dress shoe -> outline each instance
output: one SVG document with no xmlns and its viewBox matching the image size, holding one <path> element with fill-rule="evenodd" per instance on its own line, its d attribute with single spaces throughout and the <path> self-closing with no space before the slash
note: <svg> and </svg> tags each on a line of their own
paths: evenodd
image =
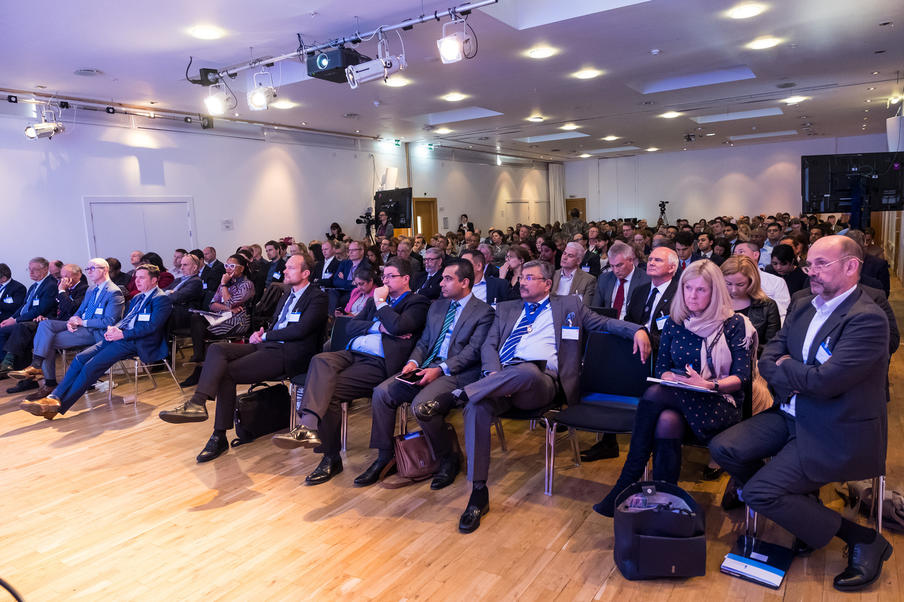
<svg viewBox="0 0 904 602">
<path fill-rule="evenodd" d="M 195 368 L 189 377 L 179 383 L 180 387 L 189 387 L 197 385 L 199 381 L 202 369 L 200 365 L 195 367 Z"/>
<path fill-rule="evenodd" d="M 859 543 L 849 546 L 848 553 L 848 567 L 835 577 L 833 583 L 835 588 L 841 591 L 855 591 L 863 588 L 877 580 L 880 576 L 883 562 L 889 559 L 892 554 L 893 549 L 889 542 L 878 532 L 871 543 Z"/>
<path fill-rule="evenodd" d="M 305 482 L 309 485 L 318 485 L 326 482 L 336 475 L 342 472 L 343 468 L 342 462 L 340 457 L 336 457 L 332 459 L 325 455 L 315 470 L 306 477 Z"/>
<path fill-rule="evenodd" d="M 43 373 L 41 368 L 36 368 L 32 366 L 29 366 L 22 370 L 9 371 L 9 377 L 10 377 L 16 380 L 33 380 L 43 378 Z"/>
<path fill-rule="evenodd" d="M 708 481 L 714 481 L 720 478 L 724 471 L 721 467 L 715 467 L 705 466 L 702 471 L 702 476 L 703 480 Z"/>
<path fill-rule="evenodd" d="M 208 462 L 218 457 L 227 451 L 228 447 L 228 442 L 225 435 L 221 435 L 213 434 L 210 438 L 202 451 L 197 457 L 196 459 L 198 463 Z"/>
<path fill-rule="evenodd" d="M 473 490 L 466 509 L 460 518 L 459 525 L 459 531 L 462 533 L 470 533 L 476 530 L 480 525 L 481 517 L 485 516 L 489 511 L 488 490 L 485 488 L 481 490 Z"/>
<path fill-rule="evenodd" d="M 452 484 L 460 470 L 460 454 L 456 453 L 452 453 L 441 461 L 439 468 L 435 474 L 430 486 L 431 490 L 438 490 L 446 487 Z"/>
<path fill-rule="evenodd" d="M 53 391 L 54 387 L 50 387 L 42 384 L 38 390 L 31 394 L 25 397 L 25 401 L 36 401 L 44 398 L 50 395 Z"/>
<path fill-rule="evenodd" d="M 580 458 L 582 462 L 591 462 L 599 460 L 617 458 L 620 452 L 617 441 L 613 443 L 604 439 L 598 442 L 588 449 L 580 453 Z"/>
<path fill-rule="evenodd" d="M 208 412 L 205 405 L 195 403 L 189 400 L 171 410 L 161 411 L 158 416 L 163 421 L 176 424 L 194 422 L 202 422 L 208 420 Z"/>
<path fill-rule="evenodd" d="M 34 401 L 24 401 L 20 403 L 19 408 L 33 415 L 43 417 L 51 421 L 60 411 L 60 401 L 52 398 L 47 397 Z"/>
<path fill-rule="evenodd" d="M 13 370 L 12 366 L 0 366 L 0 379 L 4 379 L 8 377 L 10 372 Z"/>
<path fill-rule="evenodd" d="M 721 502 L 721 506 L 724 510 L 729 511 L 740 508 L 744 506 L 744 502 L 740 499 L 738 482 L 732 477 L 727 484 Z"/>
<path fill-rule="evenodd" d="M 231 447 L 235 448 L 252 442 L 254 439 L 244 439 L 237 437 L 230 442 Z"/>
<path fill-rule="evenodd" d="M 397 468 L 395 458 L 391 458 L 389 461 L 382 462 L 378 459 L 371 464 L 366 471 L 354 479 L 354 486 L 368 486 L 382 480 L 386 477 L 397 472 Z"/>
<path fill-rule="evenodd" d="M 6 394 L 16 394 L 39 388 L 39 383 L 35 380 L 21 380 L 14 386 L 6 389 Z M 49 392 L 39 397 L 40 398 L 45 397 Z"/>
<path fill-rule="evenodd" d="M 794 541 L 792 542 L 791 549 L 795 557 L 808 557 L 814 552 L 814 548 L 799 538 L 795 537 Z"/>
<path fill-rule="evenodd" d="M 317 431 L 300 425 L 286 433 L 275 435 L 272 439 L 273 443 L 278 447 L 285 449 L 294 449 L 300 447 L 309 448 L 313 448 L 321 445 L 321 440 Z"/>
</svg>

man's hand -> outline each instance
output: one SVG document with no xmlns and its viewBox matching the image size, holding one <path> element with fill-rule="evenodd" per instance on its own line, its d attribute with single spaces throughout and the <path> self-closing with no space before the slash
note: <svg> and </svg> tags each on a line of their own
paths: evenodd
<svg viewBox="0 0 904 602">
<path fill-rule="evenodd" d="M 265 331 L 262 326 L 258 331 L 252 333 L 249 338 L 249 344 L 259 344 L 263 342 L 262 337 Z"/>
<path fill-rule="evenodd" d="M 651 343 L 648 335 L 646 331 L 642 329 L 636 331 L 633 338 L 634 342 L 633 351 L 634 355 L 639 353 L 643 364 L 644 362 L 645 364 L 651 353 Z"/>
<path fill-rule="evenodd" d="M 440 367 L 434 367 L 432 368 L 428 368 L 418 371 L 418 375 L 422 377 L 420 381 L 416 384 L 423 387 L 434 381 L 444 374 Z"/>
<path fill-rule="evenodd" d="M 0 322 L 0 327 L 4 327 L 12 325 L 16 323 L 16 321 L 14 318 L 10 317 Z"/>
<path fill-rule="evenodd" d="M 113 326 L 109 326 L 106 331 L 104 335 L 105 340 L 109 341 L 113 341 L 122 340 L 124 337 L 122 330 L 117 327 Z"/>
<path fill-rule="evenodd" d="M 412 361 L 408 361 L 402 368 L 401 375 L 406 375 L 419 369 L 416 363 Z"/>
<path fill-rule="evenodd" d="M 376 303 L 386 302 L 389 296 L 389 288 L 385 285 L 374 289 L 373 294 L 374 299 Z"/>
<path fill-rule="evenodd" d="M 71 288 L 73 284 L 73 280 L 68 277 L 62 277 L 58 284 L 58 292 L 62 293 L 67 291 Z"/>
<path fill-rule="evenodd" d="M 407 333 L 399 335 L 395 335 L 387 330 L 381 322 L 379 325 L 379 331 L 383 334 L 399 339 L 404 339 L 406 340 L 412 337 L 411 333 Z"/>
<path fill-rule="evenodd" d="M 47 319 L 46 317 L 42 315 L 38 315 L 32 320 L 35 322 L 39 322 L 43 321 Z"/>
</svg>

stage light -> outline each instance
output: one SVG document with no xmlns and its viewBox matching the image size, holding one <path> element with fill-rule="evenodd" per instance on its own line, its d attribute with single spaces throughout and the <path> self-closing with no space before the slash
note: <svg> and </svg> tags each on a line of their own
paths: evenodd
<svg viewBox="0 0 904 602">
<path fill-rule="evenodd" d="M 116 111 L 114 107 L 110 106 L 105 107 L 105 111 L 109 114 L 115 114 Z"/>
<path fill-rule="evenodd" d="M 455 19 L 443 25 L 443 37 L 437 41 L 437 45 L 442 62 L 446 64 L 458 62 L 467 57 L 466 47 L 470 48 L 472 42 L 472 38 L 467 32 L 467 25 L 463 19 Z M 450 26 L 454 27 L 461 26 L 461 31 L 455 31 L 447 34 L 447 30 Z"/>
<path fill-rule="evenodd" d="M 254 74 L 252 79 L 253 87 L 247 94 L 247 103 L 250 109 L 256 111 L 266 110 L 277 95 L 276 89 L 272 84 L 272 79 L 271 74 L 267 71 L 263 70 Z"/>
<path fill-rule="evenodd" d="M 389 77 L 393 74 L 407 67 L 407 62 L 404 54 L 397 56 L 386 56 L 347 67 L 345 71 L 347 80 L 352 89 L 356 89 L 359 84 L 381 79 L 388 83 Z"/>
<path fill-rule="evenodd" d="M 10 103 L 14 103 L 12 104 L 18 103 L 18 99 L 16 95 L 8 95 L 6 100 Z"/>
<path fill-rule="evenodd" d="M 216 85 L 209 88 L 209 95 L 203 100 L 208 114 L 217 116 L 222 115 L 225 113 L 227 106 L 228 95 Z"/>
<path fill-rule="evenodd" d="M 26 126 L 24 133 L 27 138 L 33 140 L 44 138 L 50 139 L 56 134 L 64 132 L 64 125 L 60 122 L 54 109 L 50 106 L 45 106 L 42 110 L 42 122 Z"/>
</svg>

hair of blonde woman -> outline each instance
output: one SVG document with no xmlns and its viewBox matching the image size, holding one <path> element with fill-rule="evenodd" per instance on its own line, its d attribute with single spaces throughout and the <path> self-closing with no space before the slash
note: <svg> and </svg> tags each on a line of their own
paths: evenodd
<svg viewBox="0 0 904 602">
<path fill-rule="evenodd" d="M 711 288 L 711 296 L 709 305 L 699 317 L 706 322 L 718 320 L 723 321 L 731 317 L 734 313 L 729 294 L 722 273 L 715 263 L 707 259 L 703 259 L 692 263 L 682 272 L 679 282 L 678 292 L 673 299 L 670 311 L 672 321 L 681 325 L 691 314 L 684 300 L 684 286 L 687 281 L 701 277 Z"/>
<path fill-rule="evenodd" d="M 755 301 L 762 302 L 768 300 L 768 295 L 762 290 L 759 269 L 749 257 L 740 255 L 735 255 L 725 260 L 720 267 L 723 276 L 727 276 L 740 273 L 748 279 L 749 283 L 745 292 L 749 298 Z"/>
</svg>

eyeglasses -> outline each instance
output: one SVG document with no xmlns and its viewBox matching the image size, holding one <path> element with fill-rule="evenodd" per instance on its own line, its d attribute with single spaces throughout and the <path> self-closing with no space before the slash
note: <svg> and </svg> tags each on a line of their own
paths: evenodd
<svg viewBox="0 0 904 602">
<path fill-rule="evenodd" d="M 396 278 L 402 278 L 403 276 L 404 275 L 396 274 L 386 274 L 384 273 L 382 277 L 384 281 L 385 280 Z"/>
<path fill-rule="evenodd" d="M 228 269 L 233 269 L 239 266 L 237 265 L 239 264 L 231 263 L 227 263 L 223 265 L 225 266 L 224 267 Z"/>
<path fill-rule="evenodd" d="M 853 258 L 862 263 L 860 259 L 850 255 L 848 255 L 827 263 L 817 264 L 811 264 L 808 262 L 801 265 L 801 268 L 804 273 L 808 275 L 812 273 L 819 272 L 834 264 L 844 260 Z"/>
<path fill-rule="evenodd" d="M 523 276 L 522 274 L 521 279 L 529 282 L 536 281 L 543 281 L 550 280 L 539 275 L 528 274 Z"/>
<path fill-rule="evenodd" d="M 88 265 L 85 269 L 86 272 L 92 272 L 100 270 L 104 269 L 103 268 L 96 266 Z"/>
</svg>

